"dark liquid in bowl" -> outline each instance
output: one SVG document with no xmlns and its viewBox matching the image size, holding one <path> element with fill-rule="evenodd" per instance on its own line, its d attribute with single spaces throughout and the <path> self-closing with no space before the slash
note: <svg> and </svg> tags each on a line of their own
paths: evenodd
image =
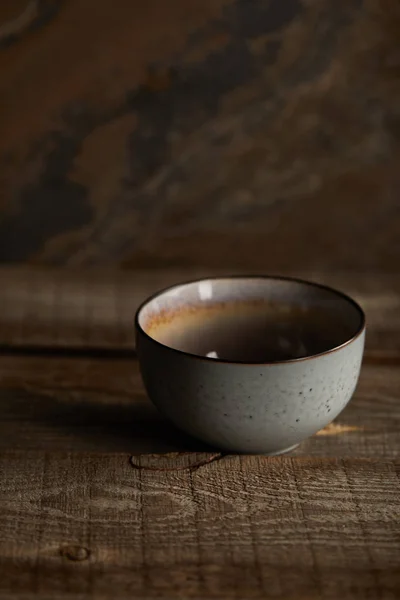
<svg viewBox="0 0 400 600">
<path fill-rule="evenodd" d="M 150 336 L 167 346 L 192 354 L 231 361 L 258 363 L 289 360 L 321 353 L 336 347 L 347 341 L 356 333 L 357 327 L 331 307 L 304 307 L 280 305 L 274 305 L 264 302 L 234 302 L 195 308 L 184 308 L 179 311 L 163 314 L 162 319 L 156 318 L 152 320 L 146 329 Z"/>
</svg>

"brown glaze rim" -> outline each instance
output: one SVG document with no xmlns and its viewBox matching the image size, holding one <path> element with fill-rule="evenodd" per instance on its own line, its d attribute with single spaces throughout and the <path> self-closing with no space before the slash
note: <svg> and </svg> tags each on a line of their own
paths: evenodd
<svg viewBox="0 0 400 600">
<path fill-rule="evenodd" d="M 135 314 L 135 326 L 136 330 L 153 343 L 172 352 L 195 359 L 216 364 L 244 365 L 251 366 L 262 366 L 297 363 L 327 355 L 337 351 L 349 345 L 361 336 L 366 328 L 366 319 L 364 311 L 358 303 L 352 298 L 346 294 L 329 286 L 289 276 L 249 275 L 229 275 L 225 276 L 218 276 L 204 277 L 171 285 L 153 294 L 140 304 Z M 139 317 L 142 310 L 147 304 L 173 289 L 207 281 L 231 280 L 242 279 L 274 281 L 283 281 L 312 287 L 324 290 L 345 300 L 356 308 L 360 316 L 360 325 L 353 336 L 341 344 L 320 353 L 282 361 L 251 362 L 241 361 L 232 361 L 224 359 L 217 359 L 187 352 L 182 350 L 177 349 L 162 343 L 152 337 L 144 331 L 139 322 Z"/>
</svg>

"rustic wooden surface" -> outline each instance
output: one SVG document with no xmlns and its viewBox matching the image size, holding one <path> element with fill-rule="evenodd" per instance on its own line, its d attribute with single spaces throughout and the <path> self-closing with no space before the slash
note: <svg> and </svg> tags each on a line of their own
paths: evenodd
<svg viewBox="0 0 400 600">
<path fill-rule="evenodd" d="M 243 598 L 286 598 L 296 600 L 328 598 L 397 598 L 400 587 L 399 526 L 399 463 L 380 460 L 351 460 L 300 458 L 227 457 L 198 467 L 161 471 L 133 468 L 126 455 L 109 454 L 37 453 L 25 454 L 10 452 L 1 454 L 0 467 L 2 473 L 0 526 L 1 530 L 0 553 L 2 564 L 1 597 L 30 598 L 35 594 L 40 598 Z"/>
<path fill-rule="evenodd" d="M 0 11 L 0 260 L 79 265 L 117 263 L 146 267 L 196 264 L 276 269 L 333 268 L 354 270 L 386 269 L 400 261 L 399 175 L 400 143 L 400 65 L 398 48 L 400 11 L 397 0 L 148 0 L 1 0 Z"/>
<path fill-rule="evenodd" d="M 391 275 L 314 274 L 314 279 L 326 281 L 356 295 L 366 309 L 369 327 L 366 356 L 359 385 L 351 403 L 336 421 L 302 444 L 292 455 L 278 458 L 226 455 L 184 436 L 163 420 L 147 399 L 140 380 L 131 331 L 133 311 L 145 295 L 171 282 L 189 278 L 185 270 L 124 273 L 24 270 L 0 269 L 3 303 L 0 312 L 0 598 L 6 600 L 128 599 L 185 598 L 193 600 L 271 598 L 302 600 L 329 598 L 396 600 L 400 594 L 400 411 L 399 280 Z"/>
</svg>

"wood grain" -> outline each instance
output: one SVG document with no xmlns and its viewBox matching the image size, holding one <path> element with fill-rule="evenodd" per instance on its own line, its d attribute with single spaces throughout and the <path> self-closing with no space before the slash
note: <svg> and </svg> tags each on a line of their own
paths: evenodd
<svg viewBox="0 0 400 600">
<path fill-rule="evenodd" d="M 150 453 L 208 451 L 203 444 L 183 435 L 163 419 L 148 400 L 143 388 L 136 359 L 124 360 L 2 356 L 0 363 L 0 450 L 18 449 L 55 451 L 128 452 L 133 454 Z M 335 422 L 304 443 L 295 451 L 295 455 L 308 456 L 358 457 L 391 459 L 400 457 L 400 370 L 391 366 L 377 366 L 365 364 L 358 388 L 352 401 Z"/>
<path fill-rule="evenodd" d="M 230 457 L 204 465 L 196 470 L 156 471 L 132 468 L 126 455 L 88 455 L 61 453 L 13 453 L 0 454 L 1 487 L 0 592 L 2 598 L 111 598 L 273 598 L 292 599 L 342 598 L 347 599 L 396 598 L 400 590 L 400 531 L 398 518 L 400 508 L 399 463 L 368 460 L 326 460 L 303 458 Z"/>
<path fill-rule="evenodd" d="M 203 268 L 126 272 L 0 269 L 2 293 L 0 308 L 0 584 L 0 600 L 86 600 L 180 598 L 190 600 L 274 598 L 285 600 L 334 600 L 397 599 L 400 594 L 400 460 L 399 279 L 392 274 L 300 273 L 314 279 L 335 285 L 358 297 L 366 311 L 370 328 L 365 364 L 354 398 L 336 421 L 302 444 L 290 457 L 228 456 L 184 436 L 162 418 L 144 394 L 132 341 L 132 315 L 140 300 L 159 287 L 206 274 Z"/>
</svg>

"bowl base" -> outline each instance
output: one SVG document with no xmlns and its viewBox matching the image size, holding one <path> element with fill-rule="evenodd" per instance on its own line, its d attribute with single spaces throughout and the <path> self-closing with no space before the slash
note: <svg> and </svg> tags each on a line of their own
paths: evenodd
<svg viewBox="0 0 400 600">
<path fill-rule="evenodd" d="M 277 456 L 289 453 L 294 450 L 299 446 L 299 443 L 282 450 L 275 452 L 265 454 L 265 456 Z"/>
</svg>

